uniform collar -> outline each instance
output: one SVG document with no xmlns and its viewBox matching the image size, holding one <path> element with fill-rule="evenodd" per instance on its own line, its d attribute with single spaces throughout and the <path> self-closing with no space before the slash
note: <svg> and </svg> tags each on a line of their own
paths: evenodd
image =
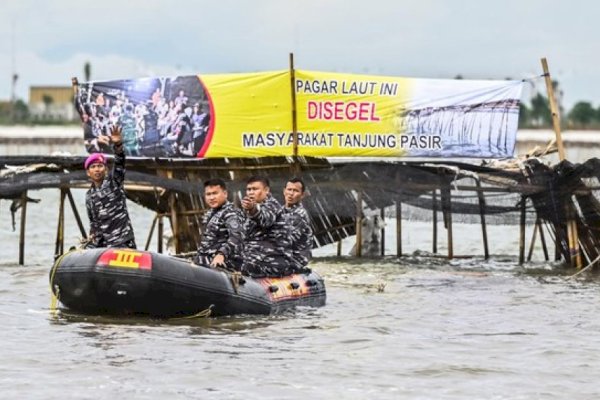
<svg viewBox="0 0 600 400">
<path fill-rule="evenodd" d="M 284 206 L 287 210 L 291 210 L 302 207 L 302 203 L 301 202 L 297 202 L 299 203 L 296 203 L 288 207 L 287 205 L 285 206 Z"/>
</svg>

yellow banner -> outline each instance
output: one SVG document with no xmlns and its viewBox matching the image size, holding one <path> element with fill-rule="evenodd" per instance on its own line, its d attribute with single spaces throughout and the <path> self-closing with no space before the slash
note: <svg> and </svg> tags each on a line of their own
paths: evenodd
<svg viewBox="0 0 600 400">
<path fill-rule="evenodd" d="M 308 156 L 402 156 L 405 152 L 399 147 L 402 128 L 399 119 L 402 114 L 402 107 L 410 96 L 410 79 L 333 73 L 298 71 L 296 75 L 295 87 L 297 103 L 298 121 L 298 154 Z"/>
<path fill-rule="evenodd" d="M 253 157 L 291 155 L 293 147 L 288 137 L 292 129 L 292 98 L 290 89 L 291 83 L 289 71 L 246 74 L 204 75 L 200 77 L 210 98 L 212 121 L 204 147 L 198 156 L 202 157 Z"/>
<path fill-rule="evenodd" d="M 522 81 L 491 81 L 423 79 L 302 71 L 295 71 L 294 83 L 290 70 L 270 72 L 184 76 L 86 83 L 79 86 L 75 104 L 82 116 L 86 146 L 90 152 L 110 152 L 107 136 L 112 124 L 120 124 L 123 129 L 124 148 L 128 155 L 158 157 L 262 157 L 266 156 L 369 157 L 512 157 L 516 137 Z M 296 115 L 296 137 L 293 133 L 293 115 Z"/>
</svg>

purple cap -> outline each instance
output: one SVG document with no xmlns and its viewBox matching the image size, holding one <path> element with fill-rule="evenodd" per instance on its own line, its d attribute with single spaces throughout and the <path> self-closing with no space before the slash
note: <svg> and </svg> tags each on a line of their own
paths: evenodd
<svg viewBox="0 0 600 400">
<path fill-rule="evenodd" d="M 87 170 L 92 164 L 97 163 L 101 163 L 106 165 L 106 159 L 104 155 L 100 153 L 93 153 L 85 160 L 84 167 Z"/>
</svg>

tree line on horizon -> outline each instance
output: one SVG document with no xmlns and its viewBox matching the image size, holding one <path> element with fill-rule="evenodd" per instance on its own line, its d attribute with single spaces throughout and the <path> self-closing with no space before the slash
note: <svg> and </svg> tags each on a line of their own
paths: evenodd
<svg viewBox="0 0 600 400">
<path fill-rule="evenodd" d="M 578 101 L 571 109 L 566 112 L 563 107 L 559 106 L 561 121 L 561 128 L 565 129 L 584 130 L 600 129 L 600 105 L 596 108 L 589 101 Z M 519 124 L 520 129 L 552 129 L 552 118 L 547 97 L 539 93 L 531 98 L 530 104 L 520 103 Z M 13 105 L 9 102 L 0 102 L 0 125 L 26 124 L 35 125 L 43 125 L 73 123 L 69 121 L 34 119 L 30 114 L 28 105 L 23 100 L 19 99 Z"/>
<path fill-rule="evenodd" d="M 600 105 L 595 109 L 591 102 L 585 101 L 579 101 L 573 105 L 571 109 L 567 111 L 559 104 L 559 112 L 562 129 L 587 130 L 600 129 Z M 552 121 L 552 117 L 547 96 L 538 93 L 532 97 L 529 105 L 522 102 L 520 106 L 519 121 L 519 129 L 549 129 L 553 128 Z"/>
<path fill-rule="evenodd" d="M 558 81 L 552 81 L 553 91 L 559 94 L 558 105 L 562 129 L 591 130 L 600 128 L 600 104 L 596 109 L 589 101 L 580 101 L 574 104 L 566 113 L 560 102 L 561 93 Z M 553 129 L 551 113 L 547 97 L 538 92 L 531 99 L 529 105 L 521 101 L 519 117 L 519 129 Z M 33 125 L 57 125 L 71 124 L 74 122 L 63 120 L 33 118 L 26 103 L 21 99 L 17 99 L 13 102 L 0 102 L 0 125 L 28 124 Z M 86 62 L 83 69 L 86 81 L 91 80 L 91 64 Z M 53 98 L 43 98 L 46 108 L 53 102 Z M 454 79 L 463 79 L 463 75 L 457 75 Z"/>
</svg>

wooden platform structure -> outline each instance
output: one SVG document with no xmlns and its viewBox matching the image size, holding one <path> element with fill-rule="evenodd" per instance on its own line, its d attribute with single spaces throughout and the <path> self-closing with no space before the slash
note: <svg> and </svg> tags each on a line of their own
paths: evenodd
<svg viewBox="0 0 600 400">
<path fill-rule="evenodd" d="M 563 162 L 551 168 L 535 158 L 494 165 L 476 165 L 454 162 L 416 162 L 384 161 L 332 163 L 324 159 L 280 158 L 188 160 L 133 158 L 127 160 L 126 192 L 129 199 L 154 212 L 151 229 L 145 244 L 147 250 L 155 231 L 158 238 L 158 252 L 163 252 L 162 241 L 165 219 L 173 232 L 175 251 L 180 254 L 195 252 L 201 233 L 201 218 L 206 209 L 202 195 L 202 181 L 218 177 L 227 181 L 235 203 L 243 194 L 246 178 L 252 175 L 265 175 L 271 180 L 273 192 L 277 195 L 291 176 L 301 176 L 307 183 L 311 194 L 303 202 L 311 217 L 316 247 L 337 242 L 356 234 L 357 247 L 356 256 L 362 256 L 362 223 L 366 215 L 378 215 L 381 219 L 396 215 L 396 256 L 402 256 L 402 236 L 403 208 L 419 208 L 432 224 L 432 253 L 437 254 L 439 214 L 445 228 L 449 258 L 461 256 L 454 254 L 452 221 L 477 220 L 481 227 L 482 254 L 487 259 L 490 255 L 486 225 L 492 220 L 520 225 L 519 262 L 530 260 L 537 237 L 541 240 L 545 259 L 562 259 L 574 266 L 581 267 L 584 261 L 589 264 L 600 257 L 600 204 L 594 194 L 599 188 L 588 180 L 600 177 L 600 161 L 593 159 L 579 166 Z M 67 202 L 74 213 L 82 238 L 87 234 L 70 190 L 90 187 L 83 166 L 84 157 L 21 157 L 0 157 L 0 198 L 13 200 L 12 210 L 21 209 L 19 263 L 23 265 L 25 254 L 25 233 L 28 193 L 35 189 L 56 188 L 61 192 L 55 243 L 55 255 L 64 253 L 65 209 Z M 536 224 L 526 258 L 525 228 L 528 223 Z M 547 234 L 555 243 L 554 255 L 548 249 Z M 380 255 L 384 255 L 385 242 L 382 241 Z"/>
</svg>

